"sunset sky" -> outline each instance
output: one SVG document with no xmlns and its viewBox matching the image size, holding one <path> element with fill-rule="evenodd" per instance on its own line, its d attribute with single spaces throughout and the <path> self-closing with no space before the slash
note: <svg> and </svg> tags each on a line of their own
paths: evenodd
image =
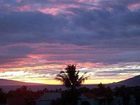
<svg viewBox="0 0 140 105">
<path fill-rule="evenodd" d="M 77 70 L 81 70 L 81 74 L 88 71 L 89 79 L 84 83 L 88 84 L 97 83 L 108 83 L 115 82 L 129 78 L 140 74 L 140 0 L 0 0 L 0 79 L 9 79 L 22 81 L 29 82 L 34 82 L 50 84 L 58 84 L 59 82 L 54 79 L 57 74 L 66 67 L 67 64 L 77 64 Z"/>
</svg>

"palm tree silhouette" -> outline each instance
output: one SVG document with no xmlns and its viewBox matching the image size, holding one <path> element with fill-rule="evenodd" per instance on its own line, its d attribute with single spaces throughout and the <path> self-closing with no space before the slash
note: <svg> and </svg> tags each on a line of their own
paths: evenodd
<svg viewBox="0 0 140 105">
<path fill-rule="evenodd" d="M 65 87 L 69 88 L 66 92 L 65 90 L 63 94 L 62 92 L 62 95 L 63 105 L 69 104 L 71 105 L 75 105 L 77 104 L 79 95 L 80 95 L 77 89 L 77 87 L 81 86 L 81 85 L 88 77 L 87 75 L 86 77 L 86 72 L 81 75 L 80 76 L 80 72 L 76 70 L 76 65 L 66 65 L 68 66 L 64 69 L 66 70 L 60 71 L 60 72 L 56 77 L 56 79 L 62 82 L 65 86 Z"/>
<path fill-rule="evenodd" d="M 67 68 L 66 66 L 65 71 L 60 71 L 60 72 L 56 77 L 56 79 L 62 82 L 65 86 L 66 87 L 71 89 L 71 90 L 75 89 L 80 86 L 81 86 L 81 84 L 89 77 L 87 76 L 86 75 L 87 72 L 84 73 L 80 76 L 79 74 L 80 72 L 76 70 L 76 65 L 67 65 Z"/>
</svg>

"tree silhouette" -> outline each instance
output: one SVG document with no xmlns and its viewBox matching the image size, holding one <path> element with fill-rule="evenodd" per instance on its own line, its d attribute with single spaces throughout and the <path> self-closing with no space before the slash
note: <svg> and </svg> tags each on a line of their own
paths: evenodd
<svg viewBox="0 0 140 105">
<path fill-rule="evenodd" d="M 57 76 L 56 79 L 62 82 L 67 88 L 76 89 L 76 87 L 82 86 L 81 85 L 88 77 L 87 75 L 86 77 L 86 72 L 82 75 L 80 76 L 79 74 L 80 72 L 76 70 L 76 65 L 67 65 L 67 68 L 66 66 L 65 71 L 61 71 Z"/>
<path fill-rule="evenodd" d="M 6 93 L 4 93 L 4 92 L 0 87 L 0 105 L 3 104 L 7 103 L 6 102 Z"/>
<path fill-rule="evenodd" d="M 86 72 L 81 75 L 79 74 L 80 72 L 76 70 L 76 66 L 74 65 L 67 65 L 67 66 L 64 71 L 62 71 L 57 75 L 56 79 L 62 82 L 65 86 L 65 87 L 69 88 L 69 89 L 63 92 L 62 95 L 62 105 L 70 104 L 71 105 L 75 105 L 77 104 L 78 96 L 79 98 L 79 93 L 77 89 L 77 87 L 81 86 L 81 85 L 88 77 L 87 75 L 86 77 Z"/>
</svg>

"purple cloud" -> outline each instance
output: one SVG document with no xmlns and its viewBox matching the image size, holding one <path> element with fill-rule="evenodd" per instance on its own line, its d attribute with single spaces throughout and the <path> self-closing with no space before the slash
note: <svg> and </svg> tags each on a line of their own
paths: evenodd
<svg viewBox="0 0 140 105">
<path fill-rule="evenodd" d="M 140 51 L 140 12 L 140 4 L 139 0 L 132 0 L 134 1 L 126 0 L 66 0 L 29 0 L 1 0 L 0 3 L 0 59 L 0 68 L 5 69 L 23 67 L 23 66 L 34 67 L 35 65 L 40 66 L 34 69 L 42 72 L 42 68 L 43 69 L 48 67 L 41 68 L 39 67 L 46 64 L 58 64 L 62 65 L 67 64 L 67 62 L 77 63 L 90 65 L 103 64 L 104 66 L 108 65 L 124 63 L 140 63 L 140 57 L 139 55 Z M 101 71 L 95 75 L 117 75 L 121 72 L 107 72 Z M 52 71 L 55 71 L 53 67 Z"/>
</svg>

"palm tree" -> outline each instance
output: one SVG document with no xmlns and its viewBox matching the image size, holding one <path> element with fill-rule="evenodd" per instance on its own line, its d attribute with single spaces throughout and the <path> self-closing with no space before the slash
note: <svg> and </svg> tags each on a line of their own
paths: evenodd
<svg viewBox="0 0 140 105">
<path fill-rule="evenodd" d="M 83 73 L 84 74 L 80 76 L 79 74 L 80 72 L 76 70 L 76 65 L 67 65 L 67 66 L 64 71 L 61 71 L 56 77 L 56 79 L 60 81 L 68 88 L 73 89 L 71 90 L 76 89 L 76 87 L 82 86 L 80 85 L 89 77 L 85 75 L 87 72 Z"/>
<path fill-rule="evenodd" d="M 80 85 L 89 77 L 85 75 L 86 73 L 87 72 L 83 73 L 84 74 L 80 76 L 79 72 L 80 74 L 80 72 L 76 70 L 76 66 L 74 65 L 66 65 L 68 66 L 64 69 L 66 70 L 60 71 L 60 72 L 56 77 L 56 79 L 62 82 L 65 86 L 65 87 L 69 88 L 68 90 L 63 92 L 62 95 L 62 101 L 63 105 L 68 105 L 66 104 L 75 105 L 77 104 L 79 95 L 80 95 L 76 88 L 80 86 Z"/>
</svg>

